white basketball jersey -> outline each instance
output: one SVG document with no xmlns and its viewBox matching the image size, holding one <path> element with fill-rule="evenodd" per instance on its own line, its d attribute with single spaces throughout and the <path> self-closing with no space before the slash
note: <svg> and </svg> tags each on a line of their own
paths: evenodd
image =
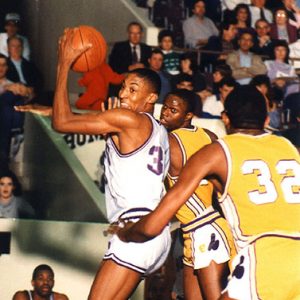
<svg viewBox="0 0 300 300">
<path fill-rule="evenodd" d="M 151 120 L 153 125 L 152 133 L 146 142 L 142 146 L 130 153 L 124 155 L 119 152 L 112 139 L 109 137 L 106 144 L 105 155 L 105 171 L 106 181 L 105 190 L 107 214 L 109 222 L 115 222 L 121 214 L 130 210 L 137 211 L 153 210 L 158 204 L 164 192 L 164 180 L 169 167 L 169 147 L 168 136 L 165 128 L 156 121 L 151 115 L 147 114 Z"/>
</svg>

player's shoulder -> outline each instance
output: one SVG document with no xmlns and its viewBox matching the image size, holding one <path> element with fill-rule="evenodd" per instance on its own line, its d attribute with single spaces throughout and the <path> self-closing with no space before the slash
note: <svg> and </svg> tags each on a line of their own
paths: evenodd
<svg viewBox="0 0 300 300">
<path fill-rule="evenodd" d="M 54 292 L 54 300 L 69 300 L 69 298 L 64 294 L 56 292 Z"/>
<path fill-rule="evenodd" d="M 13 300 L 27 300 L 29 299 L 28 294 L 29 293 L 25 290 L 21 291 L 17 291 L 14 295 L 12 299 Z"/>
</svg>

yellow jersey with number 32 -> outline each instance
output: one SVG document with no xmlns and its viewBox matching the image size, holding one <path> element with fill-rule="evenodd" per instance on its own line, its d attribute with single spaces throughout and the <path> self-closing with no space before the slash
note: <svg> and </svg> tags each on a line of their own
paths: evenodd
<svg viewBox="0 0 300 300">
<path fill-rule="evenodd" d="M 238 133 L 226 136 L 219 141 L 226 155 L 228 167 L 227 181 L 225 187 L 224 193 L 219 200 L 227 220 L 231 227 L 237 247 L 241 248 L 256 236 L 262 235 L 268 232 L 273 232 L 300 233 L 300 159 L 298 151 L 289 141 L 284 138 L 269 134 L 264 134 L 257 136 Z"/>
</svg>

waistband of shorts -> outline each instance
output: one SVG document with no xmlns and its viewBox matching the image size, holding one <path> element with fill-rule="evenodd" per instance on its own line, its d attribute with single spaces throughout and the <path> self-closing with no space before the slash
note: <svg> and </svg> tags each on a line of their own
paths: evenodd
<svg viewBox="0 0 300 300">
<path fill-rule="evenodd" d="M 197 217 L 190 222 L 185 224 L 181 225 L 182 232 L 184 233 L 188 233 L 195 230 L 196 229 L 211 223 L 213 222 L 217 219 L 221 217 L 220 213 L 217 211 L 209 209 L 208 212 L 201 216 Z"/>
<path fill-rule="evenodd" d="M 133 208 L 124 212 L 119 216 L 119 220 L 125 221 L 133 221 L 131 222 L 137 221 L 144 216 L 152 212 L 152 210 L 148 208 Z"/>
</svg>

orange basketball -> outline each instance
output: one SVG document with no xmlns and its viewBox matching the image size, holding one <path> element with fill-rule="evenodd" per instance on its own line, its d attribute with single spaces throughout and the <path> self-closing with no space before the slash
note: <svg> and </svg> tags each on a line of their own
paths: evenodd
<svg viewBox="0 0 300 300">
<path fill-rule="evenodd" d="M 106 42 L 104 38 L 101 33 L 91 26 L 81 25 L 75 35 L 73 41 L 73 48 L 81 47 L 92 43 L 92 47 L 90 48 L 77 58 L 75 62 L 73 63 L 72 68 L 73 71 L 83 73 L 94 69 L 102 64 L 106 56 L 107 47 Z"/>
</svg>

